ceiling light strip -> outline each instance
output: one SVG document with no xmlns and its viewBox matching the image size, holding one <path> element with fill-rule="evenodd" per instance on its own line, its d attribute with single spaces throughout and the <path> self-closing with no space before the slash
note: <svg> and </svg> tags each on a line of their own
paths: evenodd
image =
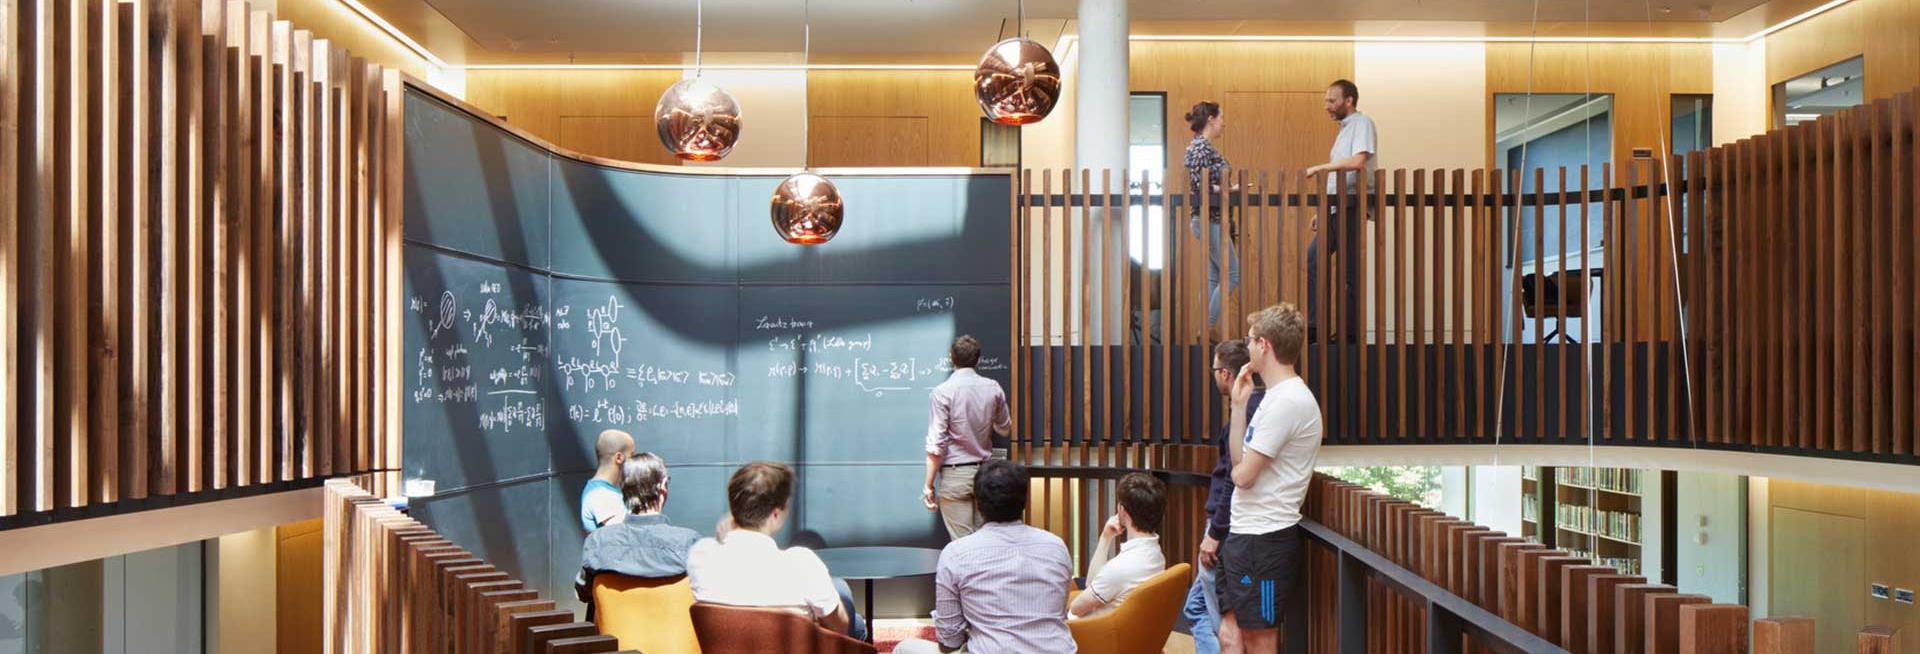
<svg viewBox="0 0 1920 654">
<path fill-rule="evenodd" d="M 701 65 L 702 70 L 778 71 L 823 70 L 936 70 L 973 71 L 975 66 L 955 64 L 808 64 L 803 65 L 785 64 L 738 64 L 734 65 Z M 687 70 L 693 67 L 683 64 L 477 64 L 451 66 L 447 68 L 458 70 Z"/>
<path fill-rule="evenodd" d="M 1826 3 L 1745 37 L 1627 37 L 1581 36 L 1557 37 L 1499 36 L 1337 35 L 1129 35 L 1129 41 L 1250 42 L 1348 42 L 1371 43 L 1572 43 L 1647 44 L 1743 44 L 1753 42 L 1848 3 L 1853 0 L 1831 0 Z M 343 4 L 434 65 L 453 70 L 686 70 L 693 67 L 683 64 L 494 64 L 448 65 L 355 0 L 338 0 Z M 779 71 L 802 70 L 973 70 L 974 66 L 933 64 L 848 64 L 766 65 L 736 64 L 700 66 L 711 70 Z M 1064 35 L 1061 41 L 1068 49 L 1078 41 L 1078 35 Z M 1065 48 L 1056 47 L 1064 58 Z"/>
<path fill-rule="evenodd" d="M 432 65 L 441 68 L 449 68 L 448 64 L 371 10 L 356 0 L 339 0 L 340 4 L 346 7 L 389 37 Z"/>
</svg>

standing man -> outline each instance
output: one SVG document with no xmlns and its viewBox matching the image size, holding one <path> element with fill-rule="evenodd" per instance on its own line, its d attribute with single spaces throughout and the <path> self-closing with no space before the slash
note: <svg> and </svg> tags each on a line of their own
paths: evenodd
<svg viewBox="0 0 1920 654">
<path fill-rule="evenodd" d="M 975 531 L 983 522 L 974 505 L 974 478 L 980 463 L 992 457 L 992 434 L 1008 435 L 1011 430 L 1011 417 L 1004 391 L 996 381 L 978 375 L 975 368 L 980 358 L 980 343 L 971 335 L 962 335 L 951 344 L 950 357 L 954 370 L 950 377 L 932 390 L 929 422 L 926 440 L 926 473 L 921 498 L 927 510 L 940 512 L 951 539 L 957 540 Z"/>
<path fill-rule="evenodd" d="M 1314 395 L 1295 371 L 1305 342 L 1305 321 L 1294 305 L 1283 303 L 1250 315 L 1247 342 L 1250 362 L 1238 373 L 1231 389 L 1231 432 L 1245 437 L 1227 439 L 1232 461 L 1231 478 L 1234 484 L 1228 537 L 1222 546 L 1215 581 L 1222 609 L 1220 636 L 1226 653 L 1274 654 L 1277 650 L 1279 624 L 1293 588 L 1301 557 L 1300 509 L 1310 484 L 1322 434 L 1321 413 Z M 1254 374 L 1269 383 L 1267 394 L 1252 417 L 1246 415 L 1254 390 Z"/>
<path fill-rule="evenodd" d="M 581 495 L 581 522 L 586 531 L 590 533 L 603 526 L 622 520 L 629 512 L 621 490 L 624 463 L 634 455 L 635 443 L 631 435 L 621 430 L 610 429 L 599 433 L 595 447 L 597 466 L 594 476 L 586 483 Z"/>
<path fill-rule="evenodd" d="M 1219 654 L 1221 646 L 1216 634 L 1220 624 L 1220 605 L 1214 581 L 1213 569 L 1218 568 L 1220 543 L 1228 537 L 1234 485 L 1231 476 L 1233 464 L 1226 440 L 1233 434 L 1230 425 L 1222 424 L 1215 441 L 1218 457 L 1211 476 L 1210 488 L 1205 504 L 1208 520 L 1197 558 L 1200 568 L 1194 579 L 1183 607 L 1183 614 L 1190 624 L 1196 654 Z M 1217 344 L 1213 352 L 1212 379 L 1219 395 L 1230 400 L 1230 389 L 1240 370 L 1250 362 L 1245 340 L 1234 339 Z M 1248 402 L 1248 411 L 1256 411 L 1265 393 L 1264 389 L 1256 388 Z"/>
<path fill-rule="evenodd" d="M 1359 184 L 1363 173 L 1371 183 L 1378 150 L 1375 123 L 1357 110 L 1358 96 L 1357 85 L 1342 78 L 1331 84 L 1325 95 L 1325 112 L 1341 126 L 1326 163 L 1308 168 L 1305 175 L 1327 174 L 1326 185 L 1328 204 L 1323 210 L 1329 219 L 1328 255 L 1339 252 L 1341 238 L 1350 239 L 1356 246 L 1341 258 L 1340 271 L 1335 272 L 1335 302 L 1339 303 L 1338 316 L 1332 321 L 1332 328 L 1342 342 L 1359 342 L 1359 300 L 1354 291 L 1354 283 L 1359 274 L 1360 252 L 1364 239 L 1359 236 L 1361 221 L 1353 219 L 1365 213 L 1360 205 Z M 1318 218 L 1312 226 L 1316 234 L 1308 249 L 1308 320 L 1319 320 L 1317 284 L 1319 252 Z"/>
</svg>

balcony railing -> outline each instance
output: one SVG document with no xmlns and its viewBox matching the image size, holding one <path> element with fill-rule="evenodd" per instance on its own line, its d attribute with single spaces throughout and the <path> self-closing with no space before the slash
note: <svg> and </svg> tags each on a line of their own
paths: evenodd
<svg viewBox="0 0 1920 654">
<path fill-rule="evenodd" d="M 1245 333 L 1246 313 L 1280 301 L 1314 309 L 1302 371 L 1321 401 L 1330 444 L 1578 444 L 1680 446 L 1918 463 L 1915 422 L 1920 233 L 1914 221 L 1920 158 L 1912 93 L 1706 151 L 1589 169 L 1379 171 L 1350 188 L 1290 171 L 1234 171 L 1218 183 L 1227 192 L 1147 194 L 1130 188 L 1122 171 L 1021 170 L 1015 201 L 1015 377 L 1020 459 L 1035 462 L 1085 461 L 1106 449 L 1146 458 L 1172 454 L 1165 447 L 1204 442 L 1225 416 L 1209 376 L 1209 344 Z M 1238 260 L 1241 284 L 1222 269 L 1220 319 L 1209 323 L 1209 268 Z M 1218 212 L 1232 252 L 1210 245 L 1205 218 Z M 1338 253 L 1309 258 L 1315 238 L 1340 241 Z M 1329 205 L 1366 220 L 1329 220 Z"/>
</svg>

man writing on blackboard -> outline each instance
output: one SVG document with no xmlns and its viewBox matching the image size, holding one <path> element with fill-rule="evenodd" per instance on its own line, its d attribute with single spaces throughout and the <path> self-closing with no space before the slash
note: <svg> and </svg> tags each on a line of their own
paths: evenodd
<svg viewBox="0 0 1920 654">
<path fill-rule="evenodd" d="M 961 335 L 950 347 L 950 357 L 954 370 L 948 379 L 934 388 L 931 394 L 929 424 L 926 439 L 926 474 L 921 499 L 927 510 L 940 512 L 951 538 L 957 540 L 975 531 L 983 522 L 973 503 L 974 477 L 980 463 L 992 457 L 992 433 L 1007 435 L 1011 430 L 1011 417 L 1004 391 L 997 382 L 979 375 L 974 369 L 980 358 L 980 343 L 971 335 Z"/>
</svg>

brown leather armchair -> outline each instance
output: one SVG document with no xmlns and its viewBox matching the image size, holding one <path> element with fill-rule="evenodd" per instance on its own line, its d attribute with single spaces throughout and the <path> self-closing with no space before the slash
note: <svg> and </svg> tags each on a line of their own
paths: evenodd
<svg viewBox="0 0 1920 654">
<path fill-rule="evenodd" d="M 1070 620 L 1068 626 L 1081 654 L 1158 654 L 1162 652 L 1176 622 L 1191 580 L 1189 564 L 1179 563 L 1147 580 L 1127 594 L 1116 608 L 1098 617 Z"/>
<path fill-rule="evenodd" d="M 820 627 L 806 616 L 796 611 L 781 608 L 743 607 L 697 602 L 692 606 L 691 615 L 698 641 L 704 654 L 876 654 L 872 645 Z"/>
</svg>

